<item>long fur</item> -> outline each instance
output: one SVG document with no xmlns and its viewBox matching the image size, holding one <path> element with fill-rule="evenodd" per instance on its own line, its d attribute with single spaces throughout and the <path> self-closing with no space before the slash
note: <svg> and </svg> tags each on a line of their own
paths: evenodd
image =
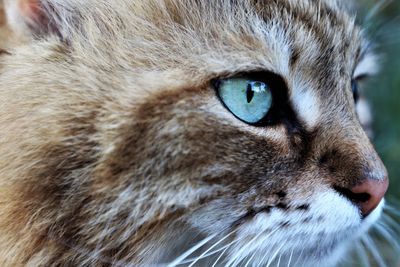
<svg viewBox="0 0 400 267">
<path fill-rule="evenodd" d="M 279 263 L 296 266 L 309 265 L 333 265 L 340 261 L 350 242 L 361 237 L 380 216 L 383 203 L 364 221 L 358 208 L 334 188 L 350 188 L 372 173 L 375 179 L 384 179 L 386 171 L 357 118 L 350 87 L 354 71 L 371 52 L 363 44 L 366 40 L 353 18 L 345 1 L 303 0 L 262 1 L 132 0 L 41 0 L 33 18 L 18 12 L 18 1 L 9 0 L 8 16 L 19 23 L 9 23 L 0 61 L 0 263 L 4 266 L 117 266 L 198 264 L 205 266 L 258 264 L 268 266 Z M 284 78 L 287 97 L 297 123 L 286 121 L 272 127 L 257 128 L 237 120 L 218 100 L 212 85 L 214 80 L 254 71 L 272 72 Z"/>
</svg>

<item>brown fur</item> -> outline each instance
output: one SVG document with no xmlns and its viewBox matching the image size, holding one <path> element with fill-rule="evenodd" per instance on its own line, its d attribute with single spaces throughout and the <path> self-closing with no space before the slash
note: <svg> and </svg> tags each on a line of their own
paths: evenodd
<svg viewBox="0 0 400 267">
<path fill-rule="evenodd" d="M 173 259 L 180 245 L 196 243 L 197 238 L 217 230 L 223 220 L 234 227 L 252 219 L 262 209 L 279 209 L 288 213 L 300 210 L 306 212 L 314 193 L 337 186 L 348 188 L 362 181 L 367 173 L 376 173 L 377 180 L 385 176 L 385 169 L 357 119 L 350 90 L 351 75 L 358 61 L 363 38 L 342 6 L 333 1 L 171 1 L 83 1 L 71 14 L 67 4 L 42 7 L 55 16 L 50 18 L 55 28 L 37 31 L 12 46 L 4 44 L 8 52 L 0 57 L 0 265 L 5 266 L 106 266 L 130 262 L 136 264 L 162 263 Z M 319 101 L 321 115 L 317 125 L 309 126 L 299 118 L 300 126 L 285 121 L 267 129 L 261 129 L 241 123 L 220 104 L 210 83 L 213 79 L 255 70 L 268 70 L 283 76 L 289 89 L 288 97 L 292 96 L 297 83 L 302 82 L 312 86 Z M 274 26 L 285 30 L 280 42 L 278 33 L 274 34 Z M 290 47 L 285 56 L 275 54 L 286 46 Z M 251 16 L 261 17 L 262 25 L 256 25 Z M 285 58 L 291 58 L 287 74 L 284 67 Z M 290 224 L 283 222 L 281 227 L 290 229 Z"/>
</svg>

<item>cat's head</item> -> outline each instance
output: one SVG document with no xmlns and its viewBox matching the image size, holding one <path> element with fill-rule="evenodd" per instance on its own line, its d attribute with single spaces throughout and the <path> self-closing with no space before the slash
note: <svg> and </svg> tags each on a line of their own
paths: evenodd
<svg viewBox="0 0 400 267">
<path fill-rule="evenodd" d="M 35 113 L 24 126 L 34 138 L 21 140 L 20 152 L 35 160 L 26 175 L 38 192 L 21 193 L 21 198 L 40 209 L 34 217 L 41 230 L 56 244 L 58 254 L 64 249 L 81 261 L 147 264 L 171 262 L 175 265 L 191 263 L 241 265 L 252 262 L 267 265 L 280 263 L 294 266 L 332 264 L 340 258 L 348 243 L 363 235 L 380 216 L 388 183 L 386 170 L 362 127 L 356 111 L 355 96 L 358 79 L 375 72 L 375 58 L 363 33 L 340 1 L 283 0 L 279 1 L 233 0 L 200 1 L 190 0 L 127 0 L 109 1 L 48 0 L 44 1 L 10 1 L 9 17 L 13 28 L 22 36 L 21 46 L 11 49 L 3 61 L 2 82 L 17 92 L 23 92 L 16 101 L 8 99 L 9 103 Z M 26 159 L 10 164 L 11 168 L 25 163 Z M 17 83 L 15 74 L 23 76 Z M 41 190 L 50 184 L 52 190 Z"/>
</svg>

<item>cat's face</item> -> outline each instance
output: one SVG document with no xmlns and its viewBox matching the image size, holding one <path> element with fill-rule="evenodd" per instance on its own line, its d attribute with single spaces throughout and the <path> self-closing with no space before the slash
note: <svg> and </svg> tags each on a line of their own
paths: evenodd
<svg viewBox="0 0 400 267">
<path fill-rule="evenodd" d="M 62 8 L 77 7 L 71 15 L 76 25 L 62 25 L 62 20 L 54 21 L 55 35 L 64 37 L 33 41 L 33 45 L 13 51 L 20 65 L 4 64 L 3 84 L 11 85 L 11 68 L 25 76 L 18 89 L 34 83 L 24 100 L 39 110 L 38 121 L 47 121 L 54 129 L 39 144 L 35 156 L 42 162 L 31 179 L 34 184 L 40 175 L 54 176 L 69 187 L 54 193 L 64 206 L 75 207 L 62 212 L 48 226 L 60 240 L 67 239 L 81 259 L 119 262 L 188 264 L 187 259 L 199 257 L 197 264 L 238 264 L 255 263 L 276 265 L 277 261 L 295 266 L 332 264 L 340 258 L 348 243 L 364 233 L 379 218 L 383 205 L 382 196 L 387 187 L 387 172 L 358 120 L 352 89 L 356 80 L 374 71 L 370 55 L 360 30 L 336 1 L 121 1 L 107 3 L 103 1 L 80 3 L 68 0 L 63 7 L 55 1 L 50 9 L 57 14 L 56 19 L 69 14 Z M 47 192 L 29 198 L 53 199 Z M 57 208 L 43 205 L 42 211 L 49 214 Z M 31 125 L 32 135 L 44 134 Z M 39 95 L 47 100 L 31 100 Z"/>
</svg>

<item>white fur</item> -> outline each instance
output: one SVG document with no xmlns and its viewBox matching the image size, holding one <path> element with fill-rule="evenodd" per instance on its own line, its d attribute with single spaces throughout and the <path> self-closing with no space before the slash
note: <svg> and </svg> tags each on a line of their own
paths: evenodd
<svg viewBox="0 0 400 267">
<path fill-rule="evenodd" d="M 300 86 L 298 88 L 294 88 L 292 94 L 291 99 L 293 103 L 295 109 L 297 113 L 307 126 L 309 128 L 313 128 L 318 122 L 321 116 L 318 98 L 315 95 L 315 94 L 310 87 Z"/>
<path fill-rule="evenodd" d="M 348 200 L 332 190 L 327 190 L 307 200 L 310 205 L 309 211 L 283 211 L 279 209 L 274 209 L 269 213 L 261 213 L 254 217 L 251 221 L 240 228 L 237 238 L 237 244 L 229 253 L 228 266 L 243 265 L 251 258 L 255 265 L 260 264 L 264 266 L 276 266 L 278 262 L 288 265 L 291 260 L 291 266 L 334 266 L 348 250 L 348 245 L 366 232 L 377 220 L 380 216 L 384 202 L 369 216 L 365 220 L 361 219 L 359 209 Z M 278 228 L 282 222 L 289 222 L 291 229 Z M 313 218 L 308 222 L 302 221 L 307 217 Z M 317 221 L 320 217 L 323 221 Z"/>
<path fill-rule="evenodd" d="M 357 66 L 354 73 L 354 77 L 357 78 L 364 76 L 371 76 L 377 74 L 379 71 L 378 57 L 374 54 L 370 53 L 365 56 L 364 56 Z"/>
</svg>

